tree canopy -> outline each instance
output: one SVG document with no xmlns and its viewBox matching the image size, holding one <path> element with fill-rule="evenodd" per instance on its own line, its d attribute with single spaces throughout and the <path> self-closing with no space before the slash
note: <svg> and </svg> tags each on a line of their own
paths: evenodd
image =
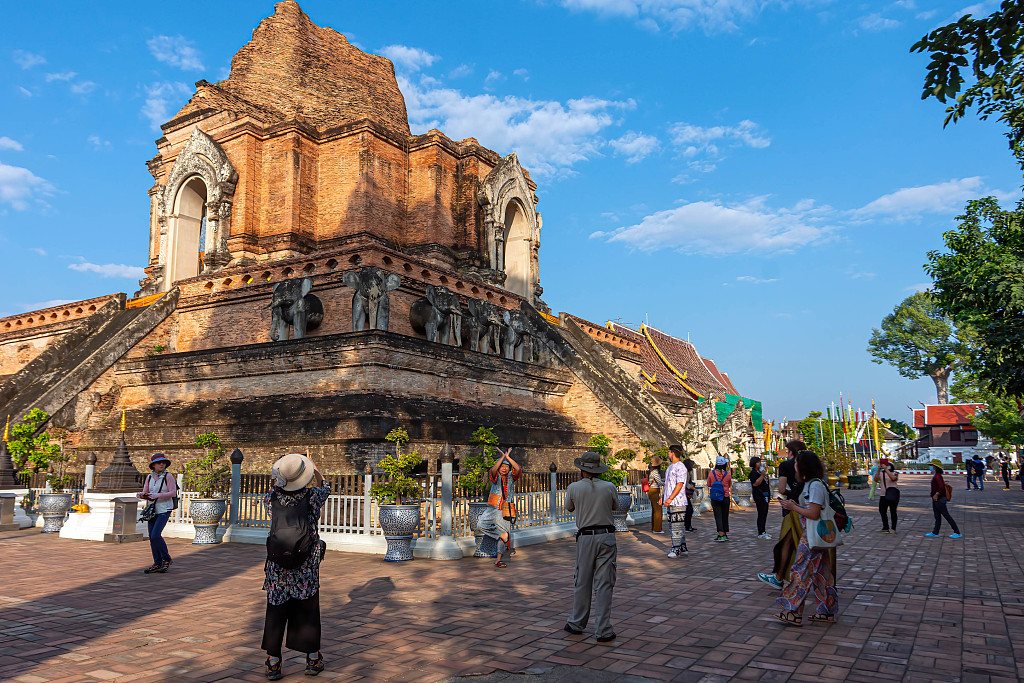
<svg viewBox="0 0 1024 683">
<path fill-rule="evenodd" d="M 1007 137 L 1012 151 L 1020 164 L 1024 166 L 1024 77 L 1020 58 L 1024 50 L 1024 2 L 1017 0 L 1003 0 L 999 10 L 984 18 L 976 19 L 967 14 L 956 22 L 935 29 L 912 46 L 910 52 L 929 52 L 931 59 L 926 72 L 922 99 L 933 97 L 944 103 L 951 100 L 944 125 L 958 121 L 974 107 L 983 120 L 996 113 L 1008 128 Z M 973 82 L 966 87 L 965 73 Z"/>
<path fill-rule="evenodd" d="M 902 376 L 913 379 L 928 375 L 935 383 L 938 403 L 943 404 L 948 403 L 948 383 L 951 372 L 962 362 L 966 349 L 951 318 L 939 309 L 930 292 L 920 292 L 912 295 L 896 306 L 892 313 L 883 318 L 880 329 L 874 328 L 868 343 L 868 351 L 872 356 L 873 362 L 880 364 L 887 363 L 894 366 Z"/>
</svg>

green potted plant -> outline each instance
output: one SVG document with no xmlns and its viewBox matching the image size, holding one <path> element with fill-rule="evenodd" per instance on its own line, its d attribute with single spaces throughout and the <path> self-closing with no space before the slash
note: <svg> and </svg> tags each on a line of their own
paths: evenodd
<svg viewBox="0 0 1024 683">
<path fill-rule="evenodd" d="M 378 520 L 387 542 L 385 561 L 407 561 L 413 559 L 411 544 L 414 532 L 420 522 L 419 486 L 409 473 L 423 460 L 418 451 L 402 452 L 403 446 L 409 442 L 408 432 L 402 428 L 395 428 L 384 439 L 395 444 L 395 456 L 388 454 L 378 465 L 388 477 L 385 481 L 374 484 L 371 488 L 371 496 L 377 501 L 379 510 Z M 414 499 L 415 503 L 402 503 Z"/>
<path fill-rule="evenodd" d="M 744 458 L 746 449 L 745 444 L 738 442 L 731 445 L 730 450 L 734 453 L 731 492 L 735 503 L 741 507 L 749 507 L 753 505 L 752 496 L 752 485 L 749 480 L 750 468 Z"/>
<path fill-rule="evenodd" d="M 472 436 L 473 450 L 471 454 L 460 462 L 459 486 L 467 497 L 476 498 L 485 494 L 490 486 L 489 470 L 497 459 L 499 441 L 492 428 L 482 426 L 475 430 Z M 468 504 L 469 512 L 468 521 L 475 538 L 476 548 L 473 557 L 490 557 L 494 555 L 482 549 L 484 538 L 478 528 L 479 519 L 488 506 L 486 500 L 472 500 Z"/>
<path fill-rule="evenodd" d="M 42 427 L 50 418 L 49 414 L 39 408 L 32 408 L 19 423 L 11 426 L 8 447 L 16 471 L 28 470 L 32 472 L 47 471 L 55 460 L 63 475 L 56 483 L 58 488 L 54 488 L 54 481 L 48 476 L 51 490 L 40 494 L 38 498 L 37 507 L 44 520 L 43 533 L 56 533 L 60 531 L 71 505 L 72 498 L 71 494 L 63 491 L 66 480 L 63 476 L 67 461 L 63 462 L 63 430 L 42 431 Z"/>
<path fill-rule="evenodd" d="M 220 462 L 226 452 L 218 436 L 214 432 L 198 434 L 194 442 L 196 447 L 205 451 L 204 455 L 187 462 L 183 468 L 183 485 L 186 490 L 195 491 L 199 496 L 189 501 L 189 511 L 195 531 L 193 545 L 209 545 L 221 543 L 217 535 L 219 523 L 227 508 L 227 493 L 230 488 L 230 465 Z"/>
</svg>

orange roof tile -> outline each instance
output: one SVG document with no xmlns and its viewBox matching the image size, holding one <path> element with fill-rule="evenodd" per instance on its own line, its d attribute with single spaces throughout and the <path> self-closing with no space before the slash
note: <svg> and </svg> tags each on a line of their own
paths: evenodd
<svg viewBox="0 0 1024 683">
<path fill-rule="evenodd" d="M 985 407 L 983 403 L 965 404 L 928 405 L 923 409 L 925 426 L 946 425 L 959 425 L 970 426 L 977 409 Z"/>
<path fill-rule="evenodd" d="M 914 421 L 913 426 L 919 429 L 925 427 L 925 409 L 914 409 L 913 412 L 914 417 Z"/>
</svg>

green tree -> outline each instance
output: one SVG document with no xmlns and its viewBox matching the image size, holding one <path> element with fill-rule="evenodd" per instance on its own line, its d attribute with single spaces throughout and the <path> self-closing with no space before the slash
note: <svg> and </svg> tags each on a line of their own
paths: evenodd
<svg viewBox="0 0 1024 683">
<path fill-rule="evenodd" d="M 225 451 L 219 438 L 214 432 L 199 434 L 194 441 L 196 447 L 205 451 L 204 455 L 187 462 L 183 468 L 183 485 L 188 489 L 198 492 L 201 498 L 211 498 L 228 491 L 230 484 L 230 465 L 220 463 Z"/>
<path fill-rule="evenodd" d="M 895 367 L 902 376 L 913 379 L 928 375 L 936 386 L 938 404 L 948 404 L 948 385 L 951 372 L 962 363 L 966 350 L 964 343 L 958 338 L 957 329 L 951 318 L 941 310 L 930 292 L 920 292 L 912 295 L 896 306 L 892 313 L 883 318 L 880 329 L 874 328 L 868 343 L 868 351 L 876 364 L 889 363 Z"/>
<path fill-rule="evenodd" d="M 907 439 L 916 439 L 916 434 L 912 427 L 905 422 L 895 419 L 884 419 L 880 418 L 881 426 L 884 426 L 897 435 Z M 959 397 L 954 391 L 954 396 Z"/>
<path fill-rule="evenodd" d="M 1021 415 L 1021 402 L 1019 398 L 1010 398 L 998 395 L 978 375 L 972 366 L 968 366 L 951 388 L 958 400 L 963 402 L 984 403 L 986 407 L 977 411 L 972 422 L 979 432 L 1001 446 L 1008 448 L 1017 448 L 1024 444 L 1024 419 Z"/>
<path fill-rule="evenodd" d="M 41 409 L 33 408 L 25 416 L 20 423 L 11 426 L 8 444 L 8 450 L 11 455 L 15 470 L 31 469 L 34 473 L 47 469 L 52 459 L 56 458 L 61 453 L 61 444 L 53 442 L 51 434 L 40 429 L 49 420 L 50 415 Z"/>
<path fill-rule="evenodd" d="M 489 482 L 489 471 L 495 462 L 498 451 L 499 441 L 492 428 L 481 427 L 472 433 L 472 442 L 475 447 L 473 454 L 463 460 L 460 465 L 459 487 L 473 493 L 480 493 Z"/>
<path fill-rule="evenodd" d="M 409 440 L 409 436 L 406 430 L 402 428 L 397 428 L 392 430 L 386 435 L 385 440 L 395 443 L 396 451 L 394 456 L 389 454 L 381 461 L 379 466 L 388 476 L 387 481 L 375 483 L 371 488 L 371 495 L 381 504 L 392 502 L 401 506 L 403 499 L 419 499 L 420 489 L 415 480 L 410 475 L 411 471 L 423 460 L 418 451 L 412 451 L 402 454 L 402 448 Z"/>
<path fill-rule="evenodd" d="M 1024 396 L 1024 202 L 1019 203 L 1016 211 L 1004 211 L 994 197 L 968 202 L 965 214 L 958 217 L 959 227 L 943 234 L 947 252 L 930 251 L 925 269 L 935 281 L 935 300 L 944 312 L 952 316 L 962 326 L 970 326 L 974 338 L 971 344 L 970 365 L 987 388 L 996 394 L 1009 397 Z"/>
<path fill-rule="evenodd" d="M 944 126 L 962 119 L 971 109 L 975 109 L 983 120 L 994 114 L 1007 126 L 1009 145 L 1019 164 L 1024 165 L 1024 77 L 1021 58 L 1024 53 L 1024 4 L 1018 0 L 1003 0 L 999 10 L 984 18 L 976 19 L 967 14 L 956 22 L 935 29 L 912 46 L 910 52 L 928 52 L 931 59 L 926 72 L 922 99 L 933 97 L 944 103 L 951 102 L 947 108 Z M 973 82 L 965 89 L 968 77 Z"/>
</svg>

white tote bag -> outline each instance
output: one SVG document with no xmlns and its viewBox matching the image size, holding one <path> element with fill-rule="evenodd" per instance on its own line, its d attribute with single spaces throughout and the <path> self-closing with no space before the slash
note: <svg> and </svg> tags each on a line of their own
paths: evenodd
<svg viewBox="0 0 1024 683">
<path fill-rule="evenodd" d="M 819 479 L 814 481 L 819 481 L 826 489 L 825 503 L 822 507 L 820 516 L 818 520 L 805 518 L 808 546 L 813 549 L 833 548 L 842 544 L 839 530 L 835 522 L 835 513 L 829 504 L 828 488 L 826 483 Z"/>
</svg>

